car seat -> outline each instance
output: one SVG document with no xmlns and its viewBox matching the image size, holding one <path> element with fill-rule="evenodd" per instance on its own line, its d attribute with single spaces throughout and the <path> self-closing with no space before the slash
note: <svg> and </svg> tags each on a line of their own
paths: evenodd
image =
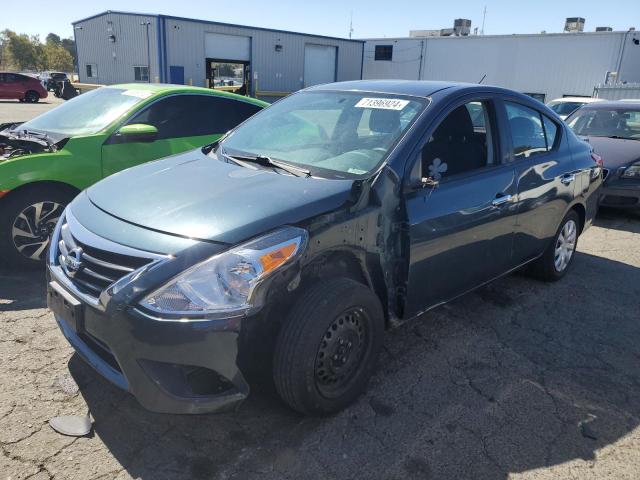
<svg viewBox="0 0 640 480">
<path fill-rule="evenodd" d="M 430 176 L 438 179 L 443 176 L 449 176 L 484 167 L 488 163 L 484 145 L 474 136 L 473 124 L 467 108 L 463 105 L 452 111 L 437 128 L 429 141 L 423 149 L 422 156 L 423 176 Z"/>
</svg>

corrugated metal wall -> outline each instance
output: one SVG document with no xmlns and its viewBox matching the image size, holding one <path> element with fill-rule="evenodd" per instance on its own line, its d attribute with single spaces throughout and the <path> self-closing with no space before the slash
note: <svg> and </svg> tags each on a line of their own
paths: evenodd
<svg viewBox="0 0 640 480">
<path fill-rule="evenodd" d="M 147 49 L 147 31 L 148 27 L 150 70 L 151 81 L 158 81 L 160 76 L 158 65 L 158 19 L 154 16 L 109 13 L 75 24 L 75 34 L 79 65 L 79 79 L 81 83 L 110 84 L 134 81 L 134 66 L 147 66 L 148 62 Z M 97 78 L 87 78 L 86 71 L 86 64 L 97 64 Z M 115 43 L 109 40 L 109 34 L 115 35 Z M 140 24 L 144 22 L 150 22 L 149 27 Z"/>
<path fill-rule="evenodd" d="M 622 32 L 602 33 L 450 37 L 419 39 L 378 39 L 366 41 L 364 57 L 363 78 L 396 78 L 477 82 L 486 74 L 484 83 L 497 85 L 527 93 L 541 93 L 546 95 L 546 101 L 565 95 L 584 95 L 591 96 L 595 85 L 604 81 L 606 72 L 619 70 L 626 81 L 640 81 L 640 48 L 632 42 L 636 33 L 629 35 Z M 375 45 L 390 45 L 394 45 L 393 61 L 374 61 Z M 626 47 L 620 64 L 623 42 Z"/>
<path fill-rule="evenodd" d="M 306 43 L 334 46 L 338 47 L 337 64 L 337 81 L 361 79 L 361 64 L 363 44 L 359 42 L 256 29 L 251 28 L 216 24 L 178 19 L 166 18 L 165 23 L 167 50 L 167 66 L 175 65 L 184 66 L 185 82 L 191 80 L 194 85 L 205 86 L 205 66 L 204 39 L 205 33 L 218 33 L 251 37 L 251 60 L 252 72 L 258 79 L 258 88 L 262 91 L 291 92 L 304 87 L 304 47 Z M 275 51 L 275 45 L 282 45 L 282 51 Z"/>
<path fill-rule="evenodd" d="M 594 97 L 610 100 L 631 99 L 640 99 L 640 83 L 631 83 L 627 84 L 603 85 L 595 86 Z"/>
<path fill-rule="evenodd" d="M 292 92 L 304 87 L 304 52 L 306 43 L 337 46 L 336 75 L 338 81 L 361 79 L 363 42 L 344 40 L 301 34 L 282 32 L 168 17 L 110 12 L 75 24 L 81 82 L 104 84 L 129 82 L 134 80 L 133 66 L 147 64 L 146 36 L 145 27 L 140 23 L 149 21 L 149 37 L 151 64 L 151 82 L 169 81 L 169 66 L 183 66 L 185 82 L 198 86 L 205 86 L 205 33 L 218 33 L 251 37 L 251 61 L 252 75 L 257 76 L 259 91 Z M 86 64 L 97 64 L 98 77 L 91 79 L 86 77 Z M 166 40 L 164 48 L 160 48 L 162 54 L 159 59 L 158 45 L 163 42 L 163 36 Z M 107 38 L 112 31 L 117 40 L 113 43 Z M 282 45 L 281 51 L 276 51 L 276 45 Z"/>
</svg>

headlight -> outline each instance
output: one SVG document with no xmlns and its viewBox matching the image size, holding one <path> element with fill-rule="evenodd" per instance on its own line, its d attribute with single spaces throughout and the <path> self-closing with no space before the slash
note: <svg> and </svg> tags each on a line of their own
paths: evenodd
<svg viewBox="0 0 640 480">
<path fill-rule="evenodd" d="M 226 314 L 241 313 L 256 305 L 252 304 L 252 296 L 256 287 L 263 279 L 300 254 L 304 249 L 308 236 L 305 230 L 293 227 L 285 227 L 215 256 L 190 268 L 142 300 L 139 305 L 151 311 L 164 314 L 190 316 L 199 316 L 211 314 Z"/>
<path fill-rule="evenodd" d="M 631 178 L 640 178 L 640 162 L 638 162 L 631 165 L 625 169 L 622 175 L 622 177 Z"/>
</svg>

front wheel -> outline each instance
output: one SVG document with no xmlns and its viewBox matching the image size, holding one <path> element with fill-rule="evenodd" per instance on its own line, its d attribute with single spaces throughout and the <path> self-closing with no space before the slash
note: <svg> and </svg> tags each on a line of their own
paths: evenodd
<svg viewBox="0 0 640 480">
<path fill-rule="evenodd" d="M 293 409 L 307 415 L 327 414 L 340 411 L 351 403 L 363 392 L 372 373 L 381 347 L 384 328 L 383 310 L 377 296 L 363 284 L 347 278 L 336 278 L 316 284 L 306 291 L 298 300 L 285 322 L 279 335 L 274 354 L 274 381 L 279 395 Z"/>
<path fill-rule="evenodd" d="M 34 91 L 27 91 L 25 95 L 24 100 L 29 103 L 36 103 L 38 102 L 40 98 L 38 93 Z"/>
<path fill-rule="evenodd" d="M 52 188 L 42 188 L 38 190 L 26 190 L 4 199 L 0 207 L 0 251 L 4 261 L 14 267 L 35 267 L 42 263 L 54 228 L 65 207 L 74 196 L 66 192 Z"/>
<path fill-rule="evenodd" d="M 557 281 L 565 275 L 569 268 L 573 260 L 578 241 L 580 220 L 576 212 L 572 210 L 564 217 L 554 238 L 543 255 L 532 263 L 532 273 L 538 278 L 545 281 Z"/>
</svg>

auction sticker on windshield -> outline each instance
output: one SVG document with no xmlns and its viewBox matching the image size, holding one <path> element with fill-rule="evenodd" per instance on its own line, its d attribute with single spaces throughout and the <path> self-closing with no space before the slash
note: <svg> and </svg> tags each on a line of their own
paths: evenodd
<svg viewBox="0 0 640 480">
<path fill-rule="evenodd" d="M 354 107 L 361 108 L 386 109 L 389 110 L 402 110 L 410 102 L 407 100 L 396 99 L 382 98 L 362 98 Z"/>
</svg>

